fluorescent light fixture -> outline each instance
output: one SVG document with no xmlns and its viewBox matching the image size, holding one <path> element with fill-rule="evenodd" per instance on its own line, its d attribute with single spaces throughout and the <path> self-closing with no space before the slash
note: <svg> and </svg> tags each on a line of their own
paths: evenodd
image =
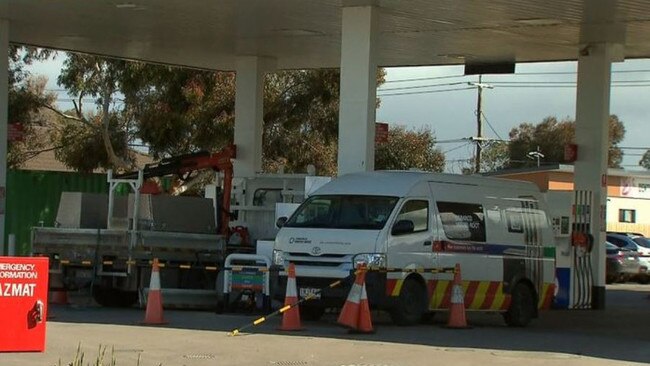
<svg viewBox="0 0 650 366">
<path fill-rule="evenodd" d="M 463 60 L 467 57 L 465 55 L 459 54 L 438 54 L 437 57 L 442 57 L 452 59 Z"/>
<path fill-rule="evenodd" d="M 520 24 L 534 26 L 549 26 L 562 24 L 562 21 L 558 19 L 546 18 L 529 18 L 525 19 L 516 19 L 515 22 Z"/>
<path fill-rule="evenodd" d="M 450 21 L 438 19 L 433 19 L 432 22 L 445 25 L 452 25 L 456 23 Z"/>
<path fill-rule="evenodd" d="M 115 7 L 119 9 L 134 9 L 138 6 L 136 4 L 132 3 L 119 3 L 115 4 Z"/>
<path fill-rule="evenodd" d="M 322 35 L 323 33 L 318 31 L 305 29 L 289 29 L 284 28 L 280 29 L 274 29 L 270 31 L 276 34 L 284 36 L 313 36 Z"/>
</svg>

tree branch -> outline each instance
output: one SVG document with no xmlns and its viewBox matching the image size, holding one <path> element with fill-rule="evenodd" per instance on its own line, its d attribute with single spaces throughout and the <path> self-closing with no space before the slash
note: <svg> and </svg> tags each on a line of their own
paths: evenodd
<svg viewBox="0 0 650 366">
<path fill-rule="evenodd" d="M 49 110 L 66 119 L 72 120 L 83 123 L 91 127 L 95 128 L 97 127 L 84 118 L 75 116 L 72 116 L 64 113 L 60 111 L 56 108 L 46 103 L 40 103 L 41 107 L 45 108 Z"/>
<path fill-rule="evenodd" d="M 59 145 L 61 146 L 57 146 L 43 149 L 39 150 L 26 151 L 21 154 L 22 155 L 27 157 L 23 160 L 26 161 L 31 160 L 42 153 L 60 149 L 64 147 L 63 145 Z"/>
</svg>

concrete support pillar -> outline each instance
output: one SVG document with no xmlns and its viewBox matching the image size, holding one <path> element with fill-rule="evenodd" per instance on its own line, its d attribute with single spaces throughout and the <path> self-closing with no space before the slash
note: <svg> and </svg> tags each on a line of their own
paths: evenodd
<svg viewBox="0 0 650 366">
<path fill-rule="evenodd" d="M 377 49 L 378 9 L 372 6 L 343 7 L 342 20 L 342 35 L 341 58 L 340 93 L 338 165 L 338 175 L 355 172 L 374 170 L 374 143 L 375 133 Z"/>
<path fill-rule="evenodd" d="M 8 80 L 8 63 L 9 41 L 9 22 L 5 20 L 0 19 L 0 255 L 6 254 L 5 247 L 5 218 L 6 198 L 7 160 L 7 140 L 8 118 L 8 93 L 9 89 Z"/>
<path fill-rule="evenodd" d="M 264 84 L 265 73 L 276 68 L 273 59 L 250 56 L 237 57 L 236 70 L 236 89 L 235 112 L 234 142 L 237 147 L 237 158 L 234 162 L 234 177 L 251 177 L 262 170 L 262 147 Z"/>
<path fill-rule="evenodd" d="M 608 123 L 610 112 L 610 92 L 611 62 L 621 58 L 622 50 L 619 45 L 599 43 L 588 45 L 581 50 L 578 62 L 577 93 L 576 104 L 576 142 L 578 146 L 578 159 L 575 163 L 575 189 L 593 191 L 593 198 L 591 204 L 591 232 L 594 236 L 594 244 L 592 254 L 593 275 L 592 308 L 597 309 L 604 309 L 605 299 L 605 234 L 606 227 L 605 219 L 607 196 L 607 187 L 606 183 L 608 154 Z"/>
</svg>

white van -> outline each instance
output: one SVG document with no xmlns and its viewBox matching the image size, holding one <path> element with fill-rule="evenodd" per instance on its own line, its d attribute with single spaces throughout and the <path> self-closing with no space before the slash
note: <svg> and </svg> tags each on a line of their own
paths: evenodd
<svg viewBox="0 0 650 366">
<path fill-rule="evenodd" d="M 276 299 L 282 299 L 286 282 L 284 268 L 291 262 L 296 265 L 297 283 L 301 297 L 323 288 L 318 300 L 309 300 L 301 309 L 302 316 L 313 319 L 320 317 L 326 307 L 342 306 L 349 290 L 350 281 L 344 287 L 326 288 L 334 280 L 349 277 L 357 264 L 364 263 L 376 270 L 367 273 L 366 282 L 370 306 L 388 310 L 394 322 L 403 325 L 416 324 L 428 313 L 449 308 L 452 274 L 433 272 L 460 263 L 467 310 L 501 311 L 508 326 L 526 326 L 537 314 L 539 309 L 550 307 L 554 292 L 555 268 L 555 247 L 543 197 L 534 184 L 493 178 L 404 171 L 377 171 L 344 175 L 323 186 L 304 202 L 291 217 L 278 220 L 283 225 L 276 237 L 273 258 L 274 265 L 282 271 L 276 279 Z"/>
</svg>

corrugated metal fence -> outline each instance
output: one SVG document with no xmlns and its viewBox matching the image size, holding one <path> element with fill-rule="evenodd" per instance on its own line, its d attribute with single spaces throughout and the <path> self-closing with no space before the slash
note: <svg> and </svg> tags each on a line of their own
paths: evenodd
<svg viewBox="0 0 650 366">
<path fill-rule="evenodd" d="M 108 193 L 108 186 L 105 174 L 86 174 L 63 172 L 54 172 L 15 170 L 8 170 L 7 177 L 6 224 L 4 242 L 6 246 L 8 234 L 12 233 L 16 235 L 16 254 L 23 255 L 30 253 L 30 231 L 33 226 L 53 227 L 62 191 L 101 193 Z"/>
</svg>

